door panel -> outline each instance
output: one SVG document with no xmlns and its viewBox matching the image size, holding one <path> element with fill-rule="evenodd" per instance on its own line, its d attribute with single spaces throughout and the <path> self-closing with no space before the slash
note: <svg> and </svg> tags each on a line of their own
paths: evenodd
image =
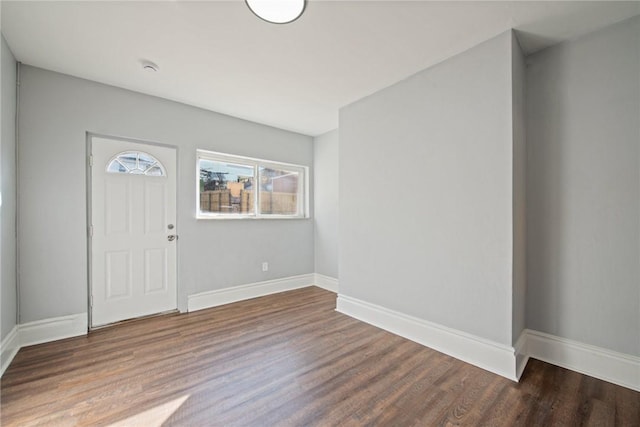
<svg viewBox="0 0 640 427">
<path fill-rule="evenodd" d="M 166 202 L 165 198 L 166 196 L 165 186 L 161 183 L 153 182 L 145 182 L 145 211 L 144 215 L 145 229 L 145 234 L 160 233 L 164 233 L 165 230 L 168 231 L 167 226 L 168 224 L 165 218 L 165 211 L 164 207 Z"/>
<path fill-rule="evenodd" d="M 106 299 L 111 300 L 124 297 L 131 297 L 131 291 L 132 274 L 131 267 L 131 251 L 111 251 L 105 253 L 106 257 L 105 279 Z"/>
<path fill-rule="evenodd" d="M 166 250 L 160 249 L 145 249 L 145 268 L 144 272 L 145 282 L 145 294 L 147 294 L 158 291 L 166 291 L 166 278 L 167 274 L 166 263 Z"/>
<path fill-rule="evenodd" d="M 175 309 L 177 305 L 177 287 L 176 278 L 177 240 L 168 241 L 168 236 L 176 234 L 176 151 L 172 148 L 97 137 L 91 139 L 91 151 L 93 162 L 91 169 L 91 220 L 93 233 L 91 237 L 91 326 L 96 327 L 110 323 Z"/>
<path fill-rule="evenodd" d="M 111 177 L 111 179 L 105 180 L 105 201 L 104 205 L 105 207 L 106 235 L 121 234 L 130 234 L 130 209 L 131 205 L 130 194 L 130 183 L 122 177 Z M 109 201 L 118 201 L 118 203 L 109 203 Z"/>
</svg>

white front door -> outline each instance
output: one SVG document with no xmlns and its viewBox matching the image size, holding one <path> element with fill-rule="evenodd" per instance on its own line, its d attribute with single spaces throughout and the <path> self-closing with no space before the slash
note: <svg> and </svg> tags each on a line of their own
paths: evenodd
<svg viewBox="0 0 640 427">
<path fill-rule="evenodd" d="M 176 152 L 173 148 L 98 137 L 91 137 L 91 222 L 90 226 L 91 252 L 91 326 L 95 327 L 119 321 L 172 310 L 177 308 L 176 261 L 177 257 L 176 200 Z"/>
</svg>

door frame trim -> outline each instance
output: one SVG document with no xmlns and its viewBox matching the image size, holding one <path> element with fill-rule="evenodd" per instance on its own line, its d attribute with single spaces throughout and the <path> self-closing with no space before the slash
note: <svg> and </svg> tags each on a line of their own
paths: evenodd
<svg viewBox="0 0 640 427">
<path fill-rule="evenodd" d="M 179 146 L 171 144 L 160 143 L 142 139 L 112 135 L 88 131 L 86 132 L 85 157 L 86 185 L 86 217 L 87 259 L 87 327 L 89 332 L 110 325 L 102 325 L 98 327 L 92 327 L 92 237 L 90 232 L 90 228 L 92 223 L 92 183 L 90 159 L 92 154 L 92 142 L 93 138 L 101 138 L 147 145 L 166 148 L 174 149 L 176 153 L 176 162 L 175 166 L 176 180 L 175 192 L 176 212 L 176 224 L 177 230 L 180 230 L 180 217 L 178 205 L 180 191 L 178 178 L 180 174 L 179 156 L 180 152 Z M 181 289 L 179 277 L 180 256 L 179 241 L 176 241 L 176 310 L 180 311 L 180 293 Z M 121 323 L 116 321 L 114 324 Z"/>
</svg>

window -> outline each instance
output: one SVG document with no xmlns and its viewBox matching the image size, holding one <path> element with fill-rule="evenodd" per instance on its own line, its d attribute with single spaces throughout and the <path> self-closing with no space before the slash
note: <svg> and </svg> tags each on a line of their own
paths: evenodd
<svg viewBox="0 0 640 427">
<path fill-rule="evenodd" d="M 302 166 L 198 150 L 197 154 L 198 170 L 198 196 L 197 217 L 202 218 L 302 218 L 307 216 L 306 208 L 307 204 L 306 183 L 307 168 Z"/>
<path fill-rule="evenodd" d="M 109 173 L 113 173 L 134 174 L 152 176 L 165 176 L 166 174 L 163 165 L 156 159 L 148 153 L 131 151 L 129 152 L 123 152 L 115 156 L 108 164 L 106 170 Z"/>
</svg>

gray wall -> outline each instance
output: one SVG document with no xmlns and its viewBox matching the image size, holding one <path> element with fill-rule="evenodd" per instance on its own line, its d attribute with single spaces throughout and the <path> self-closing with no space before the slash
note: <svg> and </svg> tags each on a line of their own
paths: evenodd
<svg viewBox="0 0 640 427">
<path fill-rule="evenodd" d="M 512 345 L 512 264 L 513 260 L 512 127 L 512 33 L 507 32 L 340 110 L 339 148 L 340 158 L 340 293 L 507 345 Z"/>
<path fill-rule="evenodd" d="M 20 227 L 21 322 L 25 322 L 87 311 L 86 169 L 86 132 L 128 137 L 178 146 L 178 201 L 179 267 L 178 271 L 179 305 L 185 310 L 187 295 L 237 285 L 314 272 L 313 219 L 281 220 L 195 220 L 196 186 L 196 148 L 312 166 L 313 154 L 312 138 L 210 112 L 181 104 L 36 68 L 24 66 L 22 76 L 20 123 L 19 205 L 21 214 Z M 265 274 L 261 270 L 261 261 L 268 261 L 270 269 Z"/>
<path fill-rule="evenodd" d="M 517 39 L 513 33 L 512 46 L 512 104 L 513 162 L 513 262 L 512 339 L 514 345 L 526 327 L 526 141 L 525 110 L 526 96 L 525 91 L 526 81 L 526 70 L 524 57 Z"/>
<path fill-rule="evenodd" d="M 529 328 L 636 356 L 640 355 L 640 42 L 640 18 L 636 18 L 540 52 L 528 58 L 527 82 L 528 212 L 528 279 L 527 324 Z"/>
<path fill-rule="evenodd" d="M 338 194 L 339 188 L 338 131 L 334 130 L 314 138 L 314 192 L 315 204 L 314 215 L 315 231 L 314 235 L 315 247 L 315 272 L 338 279 L 338 258 L 339 238 L 338 215 L 339 198 Z"/>
<path fill-rule="evenodd" d="M 16 324 L 17 299 L 16 292 L 16 190 L 15 139 L 16 87 L 16 62 L 4 38 L 1 36 L 1 50 L 0 54 L 1 64 L 1 142 L 0 146 L 2 207 L 0 213 L 1 230 L 0 275 L 1 284 L 0 288 L 1 314 L 0 340 L 5 338 Z"/>
</svg>

